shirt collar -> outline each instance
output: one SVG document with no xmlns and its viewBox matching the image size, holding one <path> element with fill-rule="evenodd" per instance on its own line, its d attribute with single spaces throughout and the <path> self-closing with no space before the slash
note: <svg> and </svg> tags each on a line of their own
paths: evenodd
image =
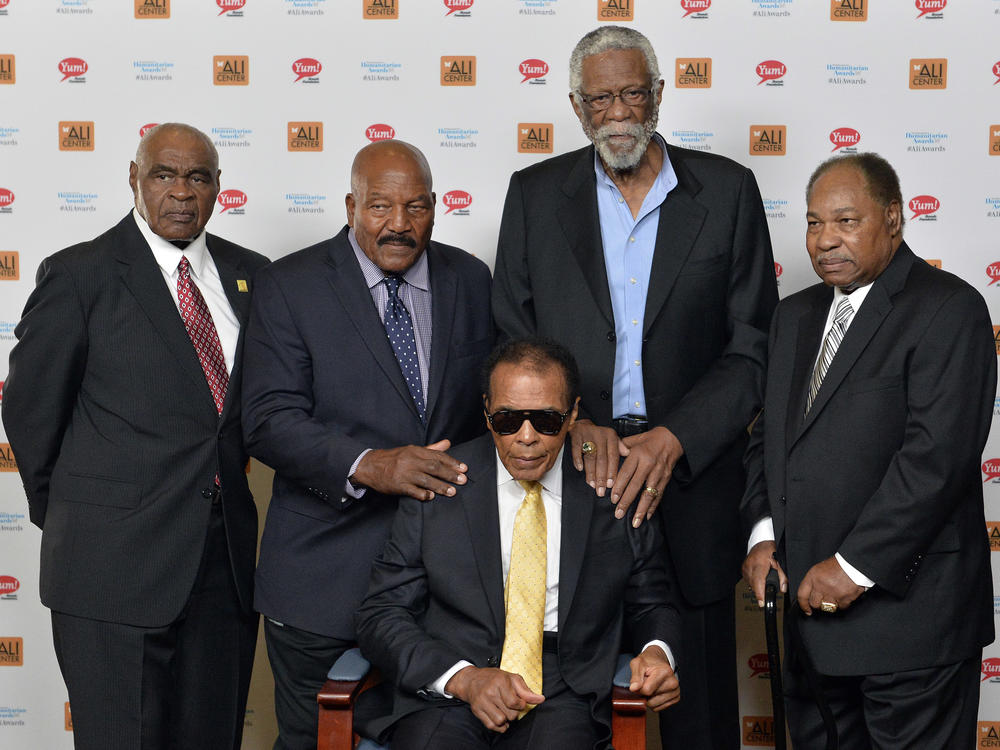
<svg viewBox="0 0 1000 750">
<path fill-rule="evenodd" d="M 561 499 L 562 489 L 562 459 L 564 448 L 561 448 L 551 469 L 543 475 L 540 482 L 544 490 L 548 492 L 555 497 Z M 501 460 L 498 453 L 496 457 L 497 477 L 497 486 L 499 487 L 509 482 L 516 481 Z"/>
<path fill-rule="evenodd" d="M 655 143 L 661 149 L 663 157 L 661 168 L 649 192 L 652 193 L 659 189 L 663 190 L 664 196 L 679 184 L 675 171 L 669 158 L 665 142 L 659 133 L 654 133 L 651 143 Z M 597 179 L 617 189 L 614 182 L 605 170 L 602 162 L 595 147 L 594 152 L 594 167 Z"/>
<path fill-rule="evenodd" d="M 182 256 L 186 256 L 189 262 L 191 275 L 196 279 L 204 278 L 206 263 L 209 257 L 206 241 L 206 231 L 204 230 L 190 242 L 188 246 L 182 250 L 174 245 L 169 241 L 155 234 L 135 208 L 132 214 L 140 232 L 146 241 L 158 265 L 167 276 L 174 276 L 177 272 L 177 268 Z"/>
<path fill-rule="evenodd" d="M 357 241 L 354 229 L 350 228 L 348 232 L 348 239 L 361 267 L 367 285 L 370 290 L 382 282 L 386 275 L 363 251 Z M 425 291 L 430 291 L 429 280 L 429 267 L 426 250 L 418 256 L 414 264 L 401 276 L 408 284 Z"/>
<path fill-rule="evenodd" d="M 835 309 L 841 298 L 847 298 L 855 314 L 857 313 L 872 287 L 873 282 L 855 289 L 848 295 L 843 292 L 839 287 L 834 287 L 834 292 L 832 305 Z"/>
</svg>

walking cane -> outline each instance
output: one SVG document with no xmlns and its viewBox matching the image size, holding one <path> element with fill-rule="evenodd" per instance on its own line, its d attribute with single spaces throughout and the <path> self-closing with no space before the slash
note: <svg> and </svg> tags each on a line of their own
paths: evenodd
<svg viewBox="0 0 1000 750">
<path fill-rule="evenodd" d="M 785 718 L 777 625 L 777 598 L 779 590 L 779 581 L 777 571 L 772 568 L 767 575 L 765 585 L 765 604 L 764 609 L 765 631 L 773 709 L 773 722 L 775 742 L 775 750 L 786 750 Z"/>
</svg>

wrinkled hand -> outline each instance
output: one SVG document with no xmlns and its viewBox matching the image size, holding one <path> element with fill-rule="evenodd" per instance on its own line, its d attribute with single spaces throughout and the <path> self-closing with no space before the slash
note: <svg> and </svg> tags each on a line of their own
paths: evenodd
<svg viewBox="0 0 1000 750">
<path fill-rule="evenodd" d="M 797 598 L 800 609 L 807 615 L 811 615 L 814 609 L 820 610 L 821 601 L 835 602 L 840 610 L 849 608 L 853 602 L 865 592 L 865 588 L 854 583 L 841 567 L 835 557 L 830 557 L 811 567 L 807 572 L 798 589 Z"/>
<path fill-rule="evenodd" d="M 743 562 L 742 573 L 744 579 L 754 593 L 759 607 L 764 607 L 766 577 L 771 568 L 775 569 L 778 573 L 781 593 L 787 592 L 787 577 L 775 558 L 776 546 L 774 540 L 765 540 L 754 545 Z"/>
<path fill-rule="evenodd" d="M 405 495 L 424 501 L 432 500 L 436 494 L 452 496 L 456 493 L 455 484 L 464 485 L 467 480 L 465 472 L 469 469 L 466 465 L 452 458 L 445 452 L 451 445 L 450 440 L 442 440 L 424 447 L 411 445 L 390 449 L 377 449 L 369 451 L 362 459 L 350 480 L 353 484 L 366 486 L 385 495 Z"/>
<path fill-rule="evenodd" d="M 662 649 L 658 646 L 650 646 L 630 661 L 631 675 L 629 691 L 647 697 L 646 704 L 650 709 L 657 712 L 680 701 L 680 691 L 679 682 Z"/>
<path fill-rule="evenodd" d="M 597 496 L 604 497 L 606 490 L 612 487 L 617 476 L 620 457 L 626 455 L 627 451 L 614 429 L 596 426 L 590 419 L 578 419 L 570 430 L 572 460 L 577 471 L 585 471 L 585 477 L 588 485 L 595 489 Z M 594 444 L 595 450 L 588 454 L 583 453 L 582 444 L 588 441 Z"/>
<path fill-rule="evenodd" d="M 489 730 L 502 733 L 506 731 L 511 721 L 515 720 L 528 704 L 541 704 L 545 697 L 530 690 L 520 675 L 493 668 L 480 668 L 469 666 L 460 670 L 450 678 L 445 687 L 446 692 L 469 704 L 473 713 Z"/>
<path fill-rule="evenodd" d="M 623 518 L 637 496 L 639 500 L 633 519 L 633 526 L 639 527 L 643 521 L 651 518 L 659 504 L 674 467 L 683 455 L 684 450 L 676 436 L 665 427 L 659 426 L 644 433 L 623 438 L 627 452 L 611 491 L 611 502 L 618 504 L 615 513 L 616 518 Z M 655 488 L 656 493 L 646 492 L 645 487 Z"/>
</svg>

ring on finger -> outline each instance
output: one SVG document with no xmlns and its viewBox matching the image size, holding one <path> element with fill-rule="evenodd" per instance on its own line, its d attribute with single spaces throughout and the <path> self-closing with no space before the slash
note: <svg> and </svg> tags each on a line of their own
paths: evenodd
<svg viewBox="0 0 1000 750">
<path fill-rule="evenodd" d="M 581 449 L 584 455 L 588 455 L 594 453 L 596 449 L 596 444 L 590 441 L 586 441 L 582 443 Z"/>
<path fill-rule="evenodd" d="M 650 494 L 653 497 L 657 497 L 659 494 L 659 490 L 654 487 L 646 486 L 643 491 Z"/>
<path fill-rule="evenodd" d="M 824 613 L 834 613 L 838 610 L 838 606 L 836 602 L 825 601 L 821 601 L 820 608 Z"/>
</svg>

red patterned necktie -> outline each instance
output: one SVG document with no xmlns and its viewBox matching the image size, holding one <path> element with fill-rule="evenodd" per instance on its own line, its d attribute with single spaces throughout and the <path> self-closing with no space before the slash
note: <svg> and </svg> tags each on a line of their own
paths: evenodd
<svg viewBox="0 0 1000 750">
<path fill-rule="evenodd" d="M 217 408 L 217 412 L 221 414 L 226 394 L 229 378 L 220 340 L 209 310 L 202 294 L 190 278 L 190 264 L 186 256 L 182 256 L 178 268 L 177 294 L 180 312 L 186 329 L 200 362 Z"/>
</svg>

